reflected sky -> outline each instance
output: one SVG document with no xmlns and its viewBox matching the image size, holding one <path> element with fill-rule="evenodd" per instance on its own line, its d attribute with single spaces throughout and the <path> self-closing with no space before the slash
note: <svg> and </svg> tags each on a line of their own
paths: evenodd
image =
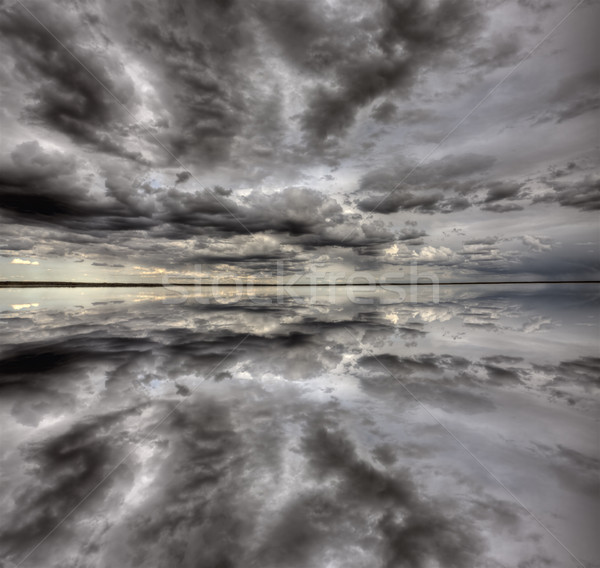
<svg viewBox="0 0 600 568">
<path fill-rule="evenodd" d="M 225 289 L 220 297 L 193 289 L 0 289 L 0 377 L 2 413 L 1 554 L 8 566 L 361 567 L 494 567 L 598 566 L 598 418 L 600 360 L 598 356 L 598 291 L 596 286 L 441 287 L 439 302 L 425 286 L 414 295 L 402 288 L 369 290 L 295 289 L 293 298 L 273 288 L 258 288 L 252 296 Z"/>
</svg>

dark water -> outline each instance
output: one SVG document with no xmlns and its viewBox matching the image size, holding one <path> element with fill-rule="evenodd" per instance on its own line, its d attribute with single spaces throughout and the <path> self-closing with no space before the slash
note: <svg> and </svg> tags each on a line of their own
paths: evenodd
<svg viewBox="0 0 600 568">
<path fill-rule="evenodd" d="M 277 297 L 277 289 L 261 289 L 256 296 L 238 298 L 232 289 L 216 299 L 199 294 L 143 289 L 0 290 L 2 438 L 0 565 L 59 567 L 366 567 L 495 567 L 598 566 L 599 360 L 598 294 L 595 286 L 516 287 L 443 287 L 438 304 L 426 288 L 410 299 L 398 291 L 356 292 L 352 302 L 344 292 L 298 290 L 298 298 Z"/>
</svg>

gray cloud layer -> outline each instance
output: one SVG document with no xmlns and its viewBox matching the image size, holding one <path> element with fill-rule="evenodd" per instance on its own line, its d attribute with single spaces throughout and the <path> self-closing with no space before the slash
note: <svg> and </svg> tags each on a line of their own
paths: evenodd
<svg viewBox="0 0 600 568">
<path fill-rule="evenodd" d="M 153 2 L 128 6 L 108 0 L 93 4 L 4 3 L 0 15 L 3 47 L 7 57 L 0 71 L 6 86 L 0 166 L 0 212 L 5 258 L 31 255 L 44 259 L 85 257 L 117 269 L 125 256 L 151 269 L 189 268 L 195 262 L 228 264 L 249 272 L 271 269 L 277 260 L 295 260 L 295 273 L 310 267 L 381 270 L 410 260 L 445 257 L 438 267 L 443 277 L 490 272 L 487 266 L 431 228 L 460 226 L 473 238 L 482 238 L 480 226 L 503 218 L 505 242 L 534 238 L 572 248 L 589 241 L 599 195 L 597 161 L 584 146 L 593 141 L 586 125 L 597 116 L 596 64 L 586 52 L 587 23 L 594 7 L 582 7 L 561 28 L 554 60 L 540 51 L 538 65 L 529 77 L 519 72 L 436 152 L 421 160 L 519 58 L 559 14 L 559 4 L 521 2 L 517 6 L 449 0 L 432 4 L 416 0 L 338 3 L 308 2 Z M 503 262 L 508 276 L 530 261 L 521 250 L 509 251 L 516 263 Z M 556 230 L 564 218 L 581 220 L 568 240 Z M 560 272 L 551 245 L 530 265 L 553 265 Z M 538 229 L 521 230 L 520 217 L 530 210 Z M 596 270 L 593 250 L 581 261 Z M 528 147 L 512 152 L 509 145 L 522 139 Z M 409 235 L 403 227 L 406 220 L 419 224 Z M 136 278 L 128 264 L 121 278 Z M 549 230 L 543 220 L 549 216 L 556 221 Z"/>
</svg>

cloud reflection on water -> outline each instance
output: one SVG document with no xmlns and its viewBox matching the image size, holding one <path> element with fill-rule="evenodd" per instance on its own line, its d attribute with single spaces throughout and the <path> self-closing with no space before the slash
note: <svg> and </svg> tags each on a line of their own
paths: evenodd
<svg viewBox="0 0 600 568">
<path fill-rule="evenodd" d="M 2 554 L 16 564 L 77 505 L 76 509 L 25 562 L 22 566 L 343 566 L 353 567 L 572 566 L 572 558 L 400 387 L 399 380 L 541 519 L 586 566 L 599 554 L 593 528 L 599 517 L 593 501 L 598 488 L 596 436 L 600 361 L 597 357 L 597 293 L 593 287 L 544 289 L 443 288 L 440 304 L 423 295 L 417 302 L 401 302 L 390 290 L 371 294 L 372 303 L 356 304 L 320 294 L 315 301 L 272 301 L 270 288 L 238 301 L 173 303 L 164 290 L 2 291 L 0 380 L 3 413 Z M 31 306 L 14 311 L 12 304 Z"/>
</svg>

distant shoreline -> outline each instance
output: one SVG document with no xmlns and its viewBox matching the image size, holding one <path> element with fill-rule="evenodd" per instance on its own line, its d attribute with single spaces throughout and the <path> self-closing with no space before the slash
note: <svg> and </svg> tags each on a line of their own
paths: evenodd
<svg viewBox="0 0 600 568">
<path fill-rule="evenodd" d="M 438 283 L 426 282 L 384 282 L 357 284 L 344 283 L 316 284 L 307 283 L 285 284 L 253 283 L 243 284 L 213 283 L 170 283 L 166 285 L 161 283 L 98 283 L 76 282 L 40 282 L 26 281 L 20 282 L 0 281 L 0 288 L 113 288 L 117 287 L 134 288 L 181 287 L 240 287 L 244 288 L 261 287 L 361 287 L 376 285 L 380 287 L 385 286 L 431 286 L 438 285 L 442 286 L 465 285 L 518 285 L 525 284 L 529 285 L 536 284 L 600 284 L 599 280 L 584 281 L 580 280 L 556 281 L 538 280 L 540 281 L 504 281 L 442 282 Z"/>
</svg>

